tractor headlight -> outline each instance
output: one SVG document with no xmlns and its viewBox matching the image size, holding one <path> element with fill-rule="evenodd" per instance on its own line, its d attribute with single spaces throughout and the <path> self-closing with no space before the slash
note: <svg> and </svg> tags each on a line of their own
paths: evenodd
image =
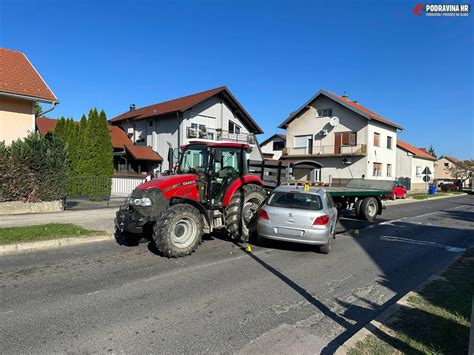
<svg viewBox="0 0 474 355">
<path fill-rule="evenodd" d="M 135 206 L 148 207 L 152 205 L 152 202 L 150 198 L 146 197 L 141 197 L 143 198 L 139 198 L 131 199 L 131 203 Z"/>
</svg>

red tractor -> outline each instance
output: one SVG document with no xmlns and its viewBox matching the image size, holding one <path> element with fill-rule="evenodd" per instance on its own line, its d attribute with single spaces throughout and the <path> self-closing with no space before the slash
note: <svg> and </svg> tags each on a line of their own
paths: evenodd
<svg viewBox="0 0 474 355">
<path fill-rule="evenodd" d="M 248 174 L 246 153 L 250 150 L 248 144 L 219 142 L 193 142 L 183 148 L 179 163 L 173 175 L 159 177 L 138 186 L 117 213 L 116 220 L 117 231 L 126 239 L 135 235 L 151 232 L 156 246 L 163 255 L 169 257 L 179 257 L 191 254 L 200 244 L 203 233 L 210 233 L 214 230 L 225 228 L 234 240 L 247 241 L 255 228 L 257 210 L 267 196 L 261 179 Z"/>
</svg>

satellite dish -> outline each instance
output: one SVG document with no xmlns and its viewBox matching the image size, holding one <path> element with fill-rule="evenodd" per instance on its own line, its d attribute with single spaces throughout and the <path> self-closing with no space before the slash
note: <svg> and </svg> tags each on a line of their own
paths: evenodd
<svg viewBox="0 0 474 355">
<path fill-rule="evenodd" d="M 339 123 L 339 118 L 336 116 L 334 116 L 330 118 L 329 123 L 332 127 L 334 127 L 338 125 Z"/>
</svg>

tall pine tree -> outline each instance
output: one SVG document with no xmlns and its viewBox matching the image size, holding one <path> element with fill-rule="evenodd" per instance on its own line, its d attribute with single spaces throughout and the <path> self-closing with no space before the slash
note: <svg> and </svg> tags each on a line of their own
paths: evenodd
<svg viewBox="0 0 474 355">
<path fill-rule="evenodd" d="M 66 121 L 64 117 L 61 117 L 58 121 L 55 127 L 54 132 L 57 136 L 64 140 L 64 135 L 65 131 Z"/>
</svg>

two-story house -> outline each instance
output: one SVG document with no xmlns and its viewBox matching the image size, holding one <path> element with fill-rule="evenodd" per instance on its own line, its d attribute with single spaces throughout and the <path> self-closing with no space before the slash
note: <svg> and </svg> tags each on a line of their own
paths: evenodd
<svg viewBox="0 0 474 355">
<path fill-rule="evenodd" d="M 283 151 L 286 147 L 286 135 L 276 133 L 278 134 L 274 134 L 262 142 L 260 145 L 261 150 L 264 156 L 269 159 L 278 160 L 281 158 Z"/>
<path fill-rule="evenodd" d="M 149 146 L 163 158 L 162 170 L 169 170 L 177 160 L 177 152 L 180 146 L 187 144 L 194 140 L 221 141 L 233 141 L 247 143 L 251 146 L 250 159 L 257 160 L 263 159 L 260 149 L 254 135 L 263 133 L 263 131 L 233 95 L 227 87 L 223 86 L 211 90 L 140 108 L 131 105 L 128 111 L 110 120 L 111 125 L 119 126 L 127 133 L 135 145 Z"/>
<path fill-rule="evenodd" d="M 35 132 L 35 114 L 34 110 L 36 102 L 51 104 L 53 109 L 58 102 L 56 97 L 25 55 L 23 52 L 0 48 L 0 141 L 10 144 L 14 140 L 24 138 L 31 132 Z"/>
<path fill-rule="evenodd" d="M 281 159 L 298 160 L 311 160 L 316 161 L 322 165 L 321 171 L 313 170 L 295 178 L 329 182 L 335 178 L 361 178 L 390 180 L 395 178 L 396 166 L 396 153 L 397 131 L 403 128 L 361 105 L 356 101 L 351 101 L 347 95 L 340 96 L 321 89 L 278 127 L 287 130 L 286 148 Z"/>
<path fill-rule="evenodd" d="M 433 183 L 434 174 L 435 170 L 434 163 L 436 159 L 425 150 L 421 149 L 400 140 L 397 140 L 397 147 L 396 154 L 397 158 L 396 171 L 396 177 L 402 181 L 407 181 L 403 183 L 409 190 L 427 190 L 428 182 L 424 181 L 425 176 L 428 176 L 429 182 Z"/>
<path fill-rule="evenodd" d="M 450 169 L 455 165 L 461 162 L 458 158 L 451 156 L 441 156 L 435 163 L 435 183 L 437 184 L 449 182 L 455 183 L 456 181 L 455 177 L 451 174 Z M 468 181 L 465 181 L 465 186 L 468 186 Z"/>
</svg>

